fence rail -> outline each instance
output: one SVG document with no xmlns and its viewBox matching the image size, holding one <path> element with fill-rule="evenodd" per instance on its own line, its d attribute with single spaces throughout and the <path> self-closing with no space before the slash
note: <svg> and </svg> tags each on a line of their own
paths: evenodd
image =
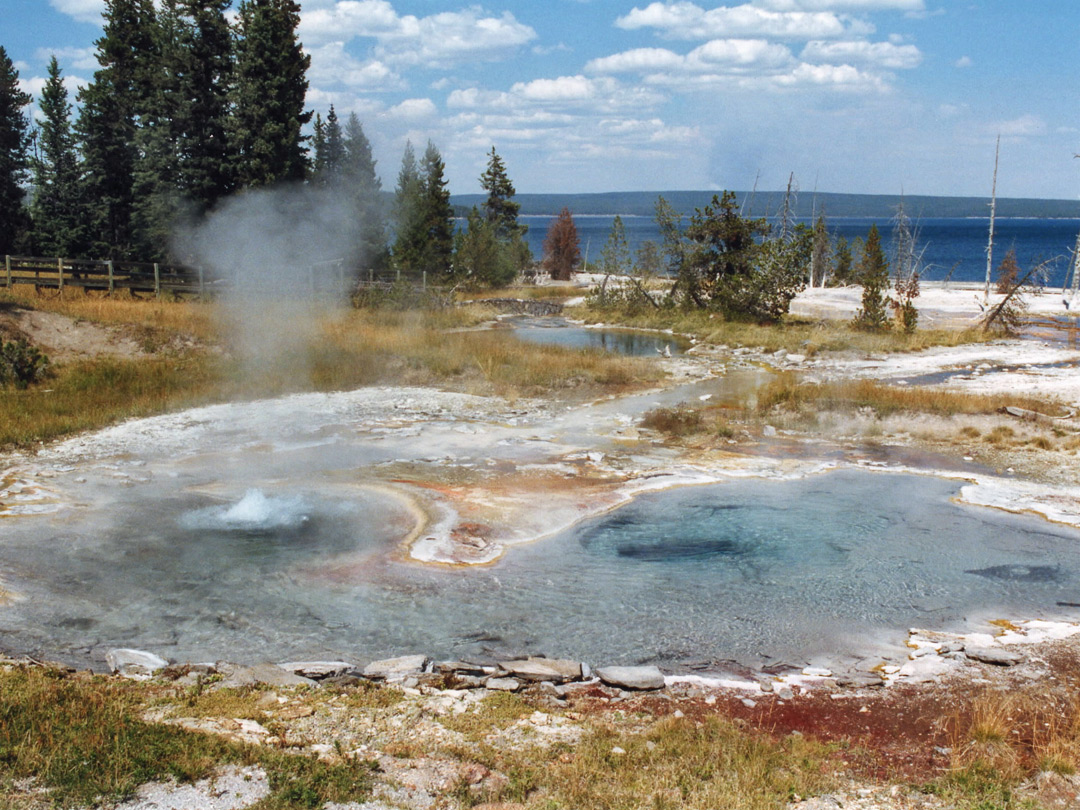
<svg viewBox="0 0 1080 810">
<path fill-rule="evenodd" d="M 35 257 L 4 255 L 3 284 L 9 289 L 18 284 L 30 284 L 36 287 L 62 289 L 69 287 L 110 292 L 125 290 L 133 292 L 152 292 L 159 297 L 164 293 L 184 293 L 205 296 L 215 280 L 208 279 L 202 269 L 170 264 L 112 260 L 88 260 L 57 257 Z"/>
</svg>

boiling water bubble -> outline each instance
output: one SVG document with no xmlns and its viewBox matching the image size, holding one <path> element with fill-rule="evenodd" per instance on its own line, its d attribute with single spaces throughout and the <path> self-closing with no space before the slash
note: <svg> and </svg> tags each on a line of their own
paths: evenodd
<svg viewBox="0 0 1080 810">
<path fill-rule="evenodd" d="M 283 497 L 279 496 L 268 496 L 259 489 L 253 488 L 248 490 L 240 500 L 232 505 L 203 508 L 188 513 L 181 518 L 181 526 L 186 529 L 207 530 L 253 533 L 266 533 L 285 530 L 295 530 L 305 525 L 310 520 L 309 507 L 300 496 Z"/>
</svg>

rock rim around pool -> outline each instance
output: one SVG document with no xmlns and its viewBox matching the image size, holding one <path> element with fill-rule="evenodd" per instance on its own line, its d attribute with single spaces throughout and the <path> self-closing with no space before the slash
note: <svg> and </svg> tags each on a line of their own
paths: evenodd
<svg viewBox="0 0 1080 810">
<path fill-rule="evenodd" d="M 630 690 L 655 690 L 665 688 L 665 679 L 663 673 L 655 666 L 615 666 L 597 668 L 596 674 L 602 682 L 608 685 Z"/>
</svg>

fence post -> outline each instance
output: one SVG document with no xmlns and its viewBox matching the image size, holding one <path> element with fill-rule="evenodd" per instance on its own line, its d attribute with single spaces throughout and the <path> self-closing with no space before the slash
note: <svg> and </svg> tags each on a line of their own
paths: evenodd
<svg viewBox="0 0 1080 810">
<path fill-rule="evenodd" d="M 426 290 L 427 275 L 427 271 L 425 270 L 422 274 L 422 290 Z"/>
<path fill-rule="evenodd" d="M 58 290 L 62 291 L 64 284 L 64 273 L 63 258 L 59 256 L 57 260 L 58 264 Z"/>
<path fill-rule="evenodd" d="M 201 265 L 198 269 L 199 291 L 199 296 L 200 300 L 203 300 L 205 296 L 204 283 L 204 271 Z"/>
<path fill-rule="evenodd" d="M 108 276 L 108 288 L 110 296 L 114 291 L 115 284 L 114 277 L 114 263 L 111 259 L 107 262 Z"/>
<path fill-rule="evenodd" d="M 159 300 L 161 296 L 160 275 L 159 263 L 155 262 L 153 265 L 154 273 L 154 283 L 155 297 Z"/>
<path fill-rule="evenodd" d="M 11 256 L 6 254 L 5 257 L 6 279 L 6 285 L 9 289 L 13 287 L 13 283 L 11 261 Z"/>
<path fill-rule="evenodd" d="M 396 268 L 396 282 L 400 282 L 401 278 L 401 272 L 400 268 Z"/>
</svg>

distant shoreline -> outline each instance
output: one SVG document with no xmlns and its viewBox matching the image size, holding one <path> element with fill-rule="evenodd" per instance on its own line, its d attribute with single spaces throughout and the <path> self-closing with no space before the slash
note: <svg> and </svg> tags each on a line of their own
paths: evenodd
<svg viewBox="0 0 1080 810">
<path fill-rule="evenodd" d="M 851 194 L 802 190 L 791 198 L 793 216 L 806 219 L 822 212 L 828 217 L 860 217 L 873 218 L 892 217 L 901 203 L 911 218 L 988 218 L 990 197 L 942 197 L 927 195 L 909 195 Z M 588 215 L 652 216 L 657 198 L 661 196 L 679 212 L 688 213 L 709 203 L 714 195 L 721 195 L 721 190 L 649 191 L 551 194 L 521 193 L 513 197 L 521 206 L 520 215 L 555 215 L 565 206 L 577 216 Z M 997 198 L 997 216 L 1004 218 L 1058 219 L 1080 219 L 1080 200 L 1017 198 Z M 781 208 L 785 194 L 781 191 L 735 191 L 739 203 L 750 202 L 751 214 L 755 216 L 771 215 Z M 482 205 L 487 197 L 483 194 L 461 194 L 451 196 L 451 203 L 462 210 Z"/>
</svg>

